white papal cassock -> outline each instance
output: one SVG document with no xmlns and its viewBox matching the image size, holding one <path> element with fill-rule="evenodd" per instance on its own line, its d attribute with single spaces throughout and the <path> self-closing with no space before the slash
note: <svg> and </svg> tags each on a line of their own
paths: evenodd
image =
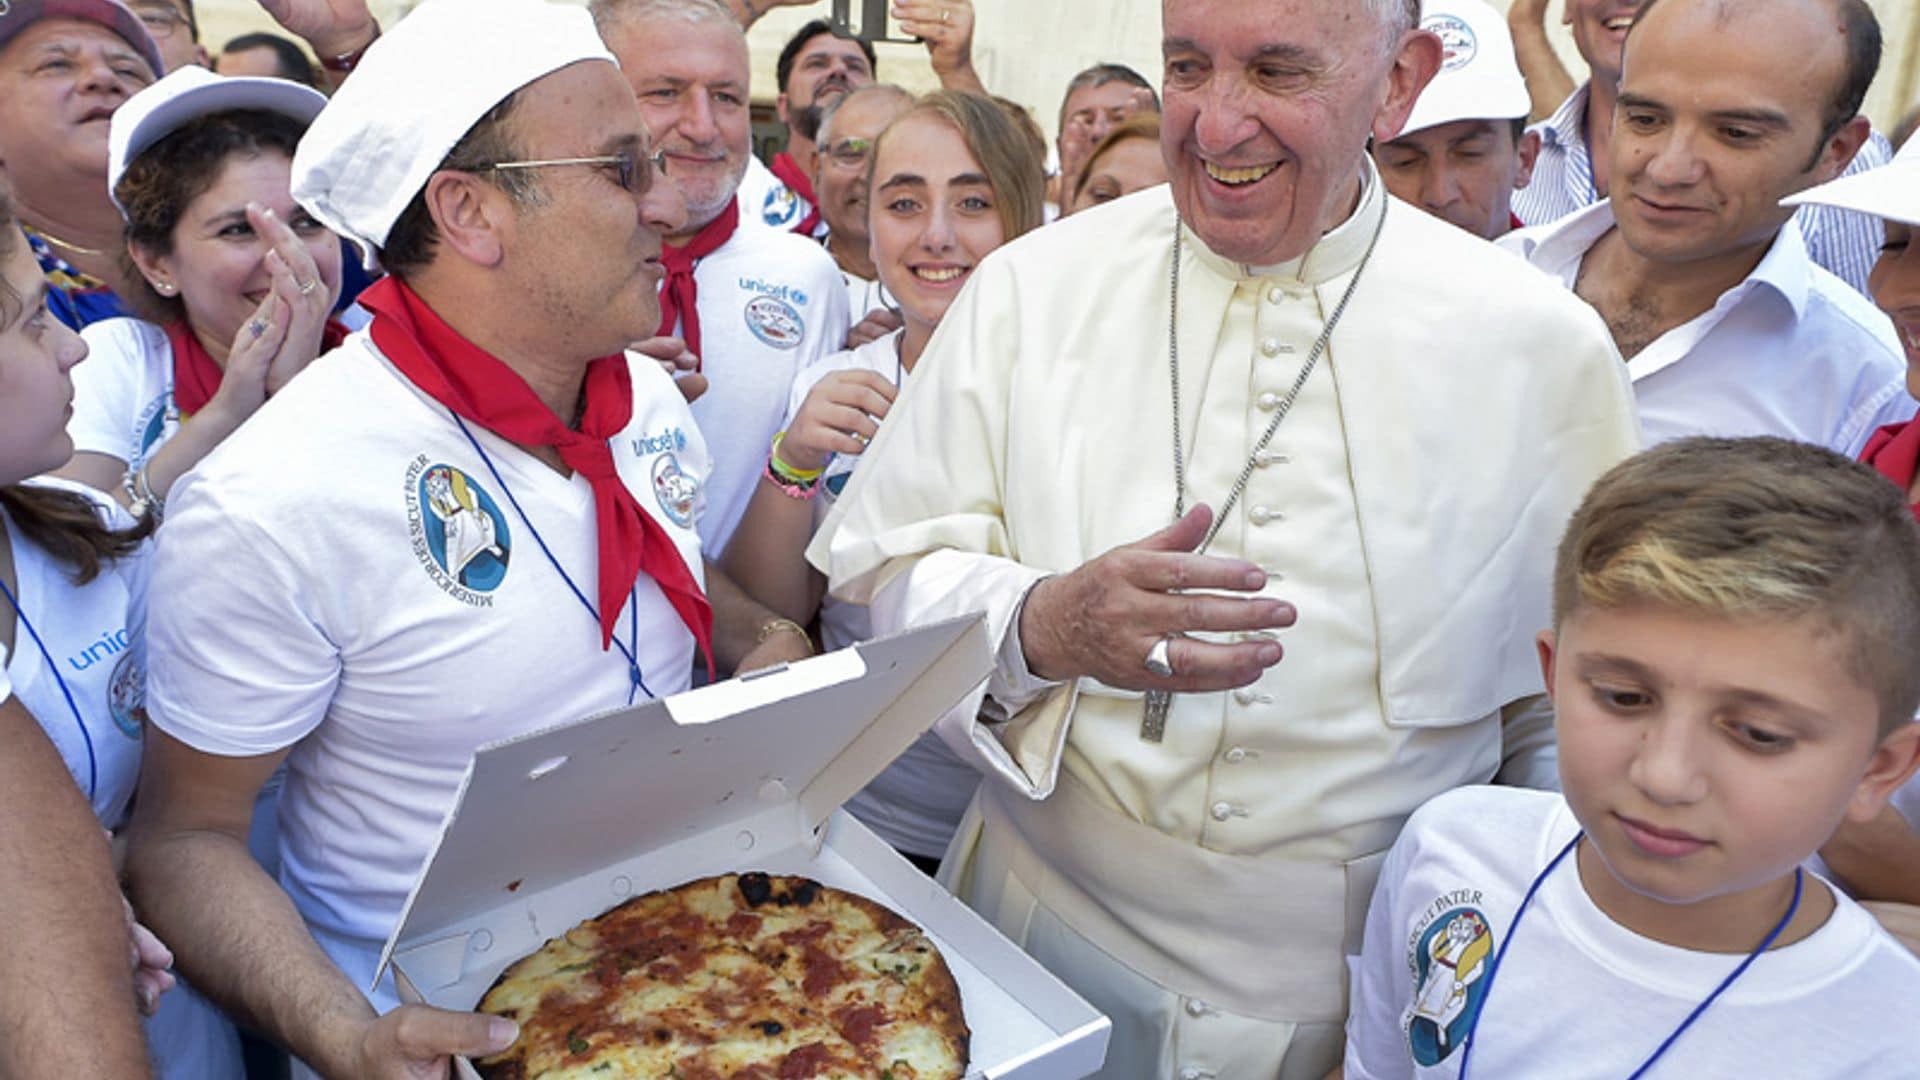
<svg viewBox="0 0 1920 1080">
<path fill-rule="evenodd" d="M 1095 682 L 1052 686 L 1027 674 L 1014 630 L 1017 608 L 1031 584 L 1166 527 L 1174 512 L 1168 286 L 1177 216 L 1163 187 L 1039 230 L 986 260 L 950 311 L 811 554 L 842 598 L 871 604 L 879 633 L 984 609 L 1002 663 L 984 692 L 940 721 L 943 737 L 989 772 L 943 870 L 952 888 L 1116 1021 L 1106 1077 L 1319 1077 L 1339 1061 L 1348 954 L 1356 952 L 1378 864 L 1409 813 L 1432 794 L 1492 777 L 1505 756 L 1523 781 L 1554 784 L 1551 733 L 1530 701 L 1542 688 L 1531 637 L 1547 624 L 1553 546 L 1588 484 L 1637 445 L 1626 371 L 1595 313 L 1516 258 L 1388 197 L 1370 174 L 1356 214 L 1299 261 L 1267 269 L 1229 264 L 1185 232 L 1178 317 L 1189 500 L 1220 507 L 1350 280 L 1386 203 L 1385 231 L 1331 343 L 1210 549 L 1269 569 L 1269 592 L 1298 606 L 1284 661 L 1241 692 L 1177 695 L 1161 744 L 1141 740 L 1142 697 Z"/>
</svg>

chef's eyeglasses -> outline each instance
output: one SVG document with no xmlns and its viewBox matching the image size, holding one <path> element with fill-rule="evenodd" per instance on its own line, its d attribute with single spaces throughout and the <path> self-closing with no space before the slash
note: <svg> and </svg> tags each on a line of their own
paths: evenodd
<svg viewBox="0 0 1920 1080">
<path fill-rule="evenodd" d="M 825 150 L 832 161 L 838 165 L 848 168 L 863 167 L 869 159 L 873 143 L 870 139 L 849 137 L 835 142 Z"/>
<path fill-rule="evenodd" d="M 636 195 L 646 194 L 651 188 L 656 177 L 665 177 L 668 172 L 664 151 L 657 151 L 645 155 L 633 150 L 626 150 L 616 154 L 571 158 L 499 162 L 480 167 L 474 171 L 506 171 L 581 165 L 613 168 L 615 181 L 625 190 Z"/>
</svg>

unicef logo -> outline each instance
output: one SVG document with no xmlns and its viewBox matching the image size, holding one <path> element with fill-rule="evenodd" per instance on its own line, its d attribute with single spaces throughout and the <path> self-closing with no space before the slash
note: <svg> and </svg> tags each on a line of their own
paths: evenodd
<svg viewBox="0 0 1920 1080">
<path fill-rule="evenodd" d="M 1450 15 L 1440 15 L 1427 21 L 1422 28 L 1438 36 L 1444 48 L 1443 70 L 1453 71 L 1468 65 L 1477 54 L 1477 38 L 1470 26 L 1463 19 Z"/>
<path fill-rule="evenodd" d="M 427 468 L 418 483 L 418 504 L 425 510 L 420 522 L 427 551 L 440 570 L 457 585 L 477 593 L 491 592 L 504 581 L 510 558 L 511 542 L 507 522 L 491 496 L 465 473 L 444 463 Z"/>
<path fill-rule="evenodd" d="M 109 712 L 116 727 L 128 739 L 141 740 L 146 714 L 144 699 L 144 672 L 139 664 L 135 663 L 133 650 L 122 653 L 111 674 L 108 691 Z"/>
</svg>

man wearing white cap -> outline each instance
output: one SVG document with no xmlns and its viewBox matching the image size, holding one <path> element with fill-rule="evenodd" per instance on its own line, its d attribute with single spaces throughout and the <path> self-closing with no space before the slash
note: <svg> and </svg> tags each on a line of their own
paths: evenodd
<svg viewBox="0 0 1920 1080">
<path fill-rule="evenodd" d="M 589 9 L 638 97 L 645 122 L 669 165 L 668 174 L 687 203 L 686 223 L 668 234 L 660 296 L 663 318 L 658 332 L 684 338 L 710 385 L 692 406 L 714 463 L 706 487 L 708 512 L 699 525 L 703 549 L 717 558 L 740 520 L 767 461 L 771 439 L 781 426 L 794 376 L 800 369 L 843 348 L 850 323 L 847 294 L 835 263 L 816 242 L 783 230 L 740 226 L 741 212 L 736 196 L 750 156 L 748 52 L 741 26 L 717 0 L 594 0 Z"/>
<path fill-rule="evenodd" d="M 1500 14 L 1482 0 L 1425 0 L 1421 28 L 1438 35 L 1446 52 L 1440 70 L 1422 93 L 1404 130 L 1395 139 L 1374 145 L 1373 156 L 1390 193 L 1476 235 L 1492 241 L 1519 226 L 1510 206 L 1514 190 L 1526 187 L 1539 146 L 1539 135 L 1524 131 L 1530 98 L 1515 59 L 1511 34 Z"/>
<path fill-rule="evenodd" d="M 390 982 L 374 987 L 375 962 L 477 745 L 686 688 L 697 652 L 744 666 L 806 655 L 805 638 L 702 569 L 695 524 L 707 455 L 682 396 L 655 362 L 621 355 L 656 324 L 660 238 L 683 221 L 677 195 L 658 175 L 632 94 L 583 11 L 533 0 L 427 0 L 379 41 L 302 139 L 293 163 L 293 194 L 313 216 L 381 257 L 390 276 L 362 297 L 374 322 L 302 373 L 175 486 L 152 587 L 170 600 L 151 622 L 148 764 L 134 826 L 129 872 L 141 908 L 173 943 L 188 978 L 324 1076 L 357 1079 L 427 1075 L 451 1054 L 496 1051 L 515 1037 L 511 1022 L 394 1006 Z M 254 793 L 283 760 L 289 769 L 280 809 L 282 869 L 277 887 L 247 855 L 246 830 Z"/>
<path fill-rule="evenodd" d="M 1632 375 L 1642 429 L 1649 444 L 1689 435 L 1773 435 L 1809 442 L 1855 457 L 1877 427 L 1912 416 L 1915 407 L 1904 391 L 1901 351 L 1887 320 L 1859 293 L 1814 263 L 1784 196 L 1838 176 L 1871 129 L 1857 111 L 1880 56 L 1879 26 L 1865 0 L 1751 0 L 1732 6 L 1705 0 L 1660 0 L 1643 5 L 1624 48 L 1619 110 L 1609 146 L 1611 197 L 1550 226 L 1522 230 L 1501 240 L 1589 302 L 1607 322 Z"/>
<path fill-rule="evenodd" d="M 937 728 L 956 752 L 986 773 L 942 867 L 943 881 L 1114 1021 L 1104 1080 L 1319 1079 L 1341 1059 L 1346 969 L 1383 856 L 1412 810 L 1436 792 L 1493 778 L 1550 784 L 1553 769 L 1530 630 L 1547 619 L 1547 567 L 1566 516 L 1588 484 L 1636 443 L 1625 373 L 1594 314 L 1489 244 L 1386 196 L 1365 144 L 1398 132 L 1443 53 L 1412 0 L 1166 0 L 1163 147 L 1170 183 L 1075 215 L 995 252 L 975 269 L 809 554 L 841 599 L 870 605 L 877 632 L 983 609 L 1000 648 L 993 678 Z"/>
</svg>

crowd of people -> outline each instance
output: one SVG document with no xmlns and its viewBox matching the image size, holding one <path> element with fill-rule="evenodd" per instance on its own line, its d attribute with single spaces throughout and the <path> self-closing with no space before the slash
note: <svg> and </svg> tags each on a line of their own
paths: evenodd
<svg viewBox="0 0 1920 1080">
<path fill-rule="evenodd" d="M 1888 1011 L 1920 993 L 1920 247 L 1920 146 L 1860 114 L 1883 58 L 1880 24 L 1864 0 L 1563 0 L 1587 80 L 1569 74 L 1547 38 L 1547 0 L 1165 0 L 1160 78 L 1096 62 L 1063 87 L 1054 135 L 981 79 L 971 0 L 893 0 L 896 31 L 920 41 L 941 89 L 918 96 L 888 81 L 871 42 L 818 18 L 787 40 L 772 88 L 784 149 L 755 158 L 747 29 L 784 0 L 426 0 L 386 28 L 357 0 L 260 0 L 283 31 L 204 48 L 191 0 L 0 0 L 0 901 L 0 1077 L 424 1079 L 515 1040 L 510 1020 L 406 1004 L 379 960 L 477 746 L 958 615 L 983 617 L 995 670 L 845 807 L 1112 1020 L 1104 1078 L 1665 1076 L 1908 1077 L 1914 1053 Z"/>
</svg>

